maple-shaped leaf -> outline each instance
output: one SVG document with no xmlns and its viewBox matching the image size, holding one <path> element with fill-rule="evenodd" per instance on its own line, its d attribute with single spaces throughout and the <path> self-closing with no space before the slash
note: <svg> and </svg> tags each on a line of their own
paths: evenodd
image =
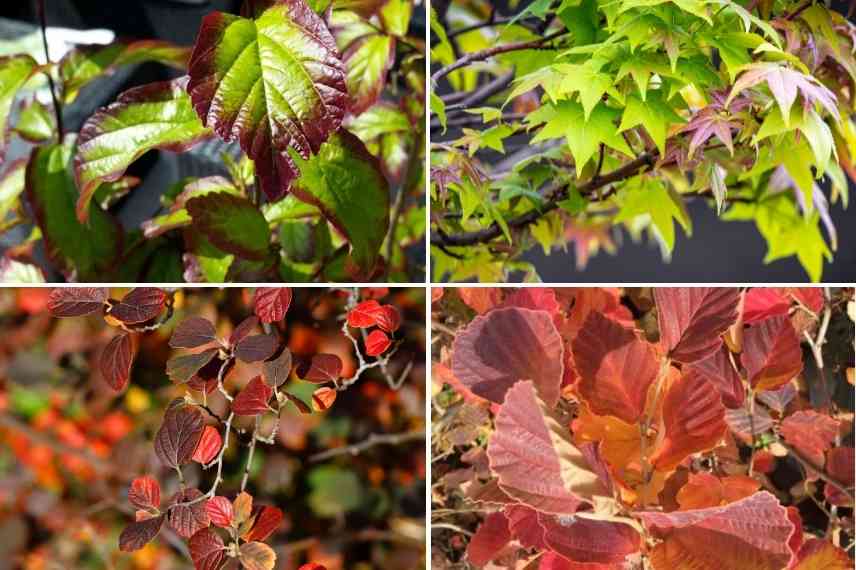
<svg viewBox="0 0 856 570">
<path fill-rule="evenodd" d="M 658 90 L 649 94 L 645 101 L 634 95 L 628 96 L 619 128 L 619 133 L 638 126 L 643 126 L 657 147 L 661 155 L 665 155 L 666 149 L 666 138 L 671 126 L 686 122 L 662 97 Z"/>
<path fill-rule="evenodd" d="M 164 416 L 163 422 L 155 436 L 154 448 L 158 457 L 166 466 L 174 468 L 190 462 L 203 431 L 204 425 L 204 419 L 201 411 L 194 406 L 180 404 L 167 410 Z"/>
<path fill-rule="evenodd" d="M 276 554 L 270 546 L 261 542 L 249 542 L 241 545 L 238 559 L 245 570 L 273 570 L 276 562 Z"/>
<path fill-rule="evenodd" d="M 792 554 L 788 546 L 788 540 L 795 527 L 789 519 L 785 508 L 770 492 L 762 491 L 724 506 L 666 513 L 662 512 L 642 512 L 637 515 L 651 534 L 662 541 L 651 551 L 651 560 L 656 570 L 665 570 L 677 568 L 692 568 L 696 570 L 721 570 L 725 568 L 752 568 L 758 570 L 780 570 L 788 565 Z"/>
<path fill-rule="evenodd" d="M 770 287 L 752 287 L 745 295 L 743 314 L 743 320 L 745 324 L 751 324 L 774 316 L 787 315 L 791 306 L 791 301 L 778 289 Z"/>
<path fill-rule="evenodd" d="M 310 361 L 301 362 L 296 371 L 298 377 L 303 380 L 315 383 L 319 383 L 334 382 L 340 378 L 343 365 L 342 361 L 337 355 L 331 354 L 317 354 L 312 357 Z"/>
<path fill-rule="evenodd" d="M 277 336 L 273 334 L 263 334 L 261 335 L 251 335 L 238 342 L 234 351 L 236 357 L 244 362 L 251 363 L 266 360 L 272 356 L 278 348 L 279 340 Z"/>
<path fill-rule="evenodd" d="M 553 417 L 550 409 L 538 395 L 534 383 L 528 380 L 516 382 L 508 391 L 495 423 L 496 429 L 489 441 L 488 452 L 491 470 L 497 477 L 501 488 L 508 494 L 524 504 L 544 512 L 561 514 L 574 513 L 585 500 L 604 493 L 604 488 L 598 477 L 591 469 L 582 452 L 571 443 L 569 430 Z"/>
<path fill-rule="evenodd" d="M 384 353 L 391 345 L 391 339 L 381 330 L 373 330 L 366 338 L 365 343 L 367 356 L 378 356 Z"/>
<path fill-rule="evenodd" d="M 788 567 L 792 570 L 849 570 L 853 569 L 853 563 L 846 551 L 825 540 L 818 538 L 809 538 L 802 545 L 796 555 L 793 566 Z"/>
<path fill-rule="evenodd" d="M 512 537 L 508 527 L 508 520 L 503 512 L 494 512 L 487 515 L 470 540 L 467 549 L 467 561 L 476 566 L 484 566 L 496 557 L 510 541 Z"/>
<path fill-rule="evenodd" d="M 725 505 L 740 500 L 753 494 L 760 489 L 760 482 L 750 477 L 739 475 L 728 476 L 720 478 L 706 472 L 690 473 L 689 479 L 678 492 L 676 498 L 681 510 L 699 509 Z"/>
<path fill-rule="evenodd" d="M 780 427 L 779 431 L 784 440 L 795 447 L 799 451 L 813 461 L 815 465 L 822 466 L 824 462 L 824 454 L 831 447 L 838 432 L 839 425 L 837 420 L 827 415 L 810 410 L 801 410 L 785 418 Z"/>
<path fill-rule="evenodd" d="M 219 352 L 219 348 L 212 348 L 196 354 L 192 354 L 179 356 L 169 359 L 166 364 L 166 372 L 172 381 L 178 383 L 183 383 L 189 381 L 211 362 L 217 362 L 213 359 Z"/>
<path fill-rule="evenodd" d="M 200 317 L 190 317 L 177 325 L 169 341 L 169 345 L 174 348 L 196 348 L 217 341 L 216 330 L 213 324 L 207 319 Z"/>
<path fill-rule="evenodd" d="M 674 250 L 675 238 L 675 220 L 679 223 L 688 236 L 692 234 L 692 222 L 680 197 L 660 179 L 644 176 L 638 176 L 625 184 L 619 196 L 621 203 L 621 207 L 613 222 L 635 222 L 639 216 L 649 216 L 651 224 L 668 252 Z"/>
<path fill-rule="evenodd" d="M 232 502 L 225 497 L 221 496 L 215 496 L 206 501 L 205 508 L 211 522 L 213 525 L 223 528 L 227 528 L 232 524 L 233 516 L 233 509 Z"/>
<path fill-rule="evenodd" d="M 198 489 L 192 487 L 176 493 L 169 502 L 168 522 L 170 526 L 180 536 L 184 538 L 190 538 L 200 530 L 210 525 L 210 520 L 207 513 L 204 499 L 200 499 L 204 494 Z"/>
<path fill-rule="evenodd" d="M 160 486 L 157 480 L 149 476 L 138 477 L 133 480 L 128 493 L 128 499 L 131 504 L 140 509 L 155 509 L 159 508 L 161 499 L 160 494 Z"/>
<path fill-rule="evenodd" d="M 729 152 L 733 155 L 734 151 L 732 129 L 740 129 L 742 124 L 711 104 L 697 112 L 686 125 L 682 128 L 681 133 L 692 133 L 689 143 L 688 158 L 692 159 L 696 151 L 704 146 L 707 141 L 715 136 L 728 148 Z"/>
<path fill-rule="evenodd" d="M 572 343 L 573 358 L 579 377 L 576 389 L 594 414 L 613 415 L 629 423 L 634 423 L 644 410 L 648 389 L 657 376 L 659 369 L 659 362 L 652 345 L 641 339 L 632 331 L 598 313 L 591 314 Z"/>
<path fill-rule="evenodd" d="M 686 367 L 686 375 L 697 374 L 706 380 L 719 392 L 723 405 L 728 408 L 738 408 L 742 406 L 745 400 L 745 389 L 739 373 L 732 364 L 729 355 L 728 349 L 724 346 L 705 359 L 696 361 Z"/>
<path fill-rule="evenodd" d="M 264 362 L 262 375 L 266 383 L 273 387 L 278 387 L 285 383 L 288 379 L 291 373 L 293 359 L 291 351 L 287 348 L 283 348 L 281 352 L 276 358 Z"/>
<path fill-rule="evenodd" d="M 126 324 L 140 324 L 151 320 L 157 317 L 165 307 L 168 297 L 165 291 L 159 288 L 143 287 L 137 287 L 128 292 L 120 301 L 109 305 L 107 313 L 111 316 Z"/>
<path fill-rule="evenodd" d="M 854 464 L 854 447 L 834 447 L 827 452 L 825 468 L 828 475 L 840 483 L 843 487 L 852 489 L 854 485 L 854 479 L 856 475 L 853 468 Z M 824 488 L 824 495 L 827 501 L 834 505 L 852 507 L 854 500 L 837 486 L 827 482 Z"/>
<path fill-rule="evenodd" d="M 345 71 L 334 40 L 324 21 L 302 0 L 265 0 L 245 3 L 241 17 L 216 11 L 203 20 L 189 65 L 190 80 L 188 90 L 199 117 L 225 140 L 238 140 L 243 150 L 255 163 L 262 189 L 271 200 L 282 198 L 299 173 L 288 149 L 293 149 L 305 159 L 318 152 L 322 143 L 340 127 L 348 102 Z"/>
<path fill-rule="evenodd" d="M 312 395 L 312 400 L 314 411 L 322 412 L 328 410 L 332 405 L 334 403 L 338 393 L 334 388 L 322 387 L 314 391 Z"/>
<path fill-rule="evenodd" d="M 207 465 L 217 456 L 221 449 L 222 445 L 222 437 L 219 432 L 215 427 L 209 425 L 205 427 L 192 457 L 192 460 L 203 465 Z"/>
<path fill-rule="evenodd" d="M 161 515 L 140 521 L 131 522 L 122 532 L 119 537 L 119 549 L 124 552 L 132 552 L 142 548 L 157 536 L 164 522 L 166 515 Z"/>
<path fill-rule="evenodd" d="M 105 288 L 87 287 L 58 287 L 52 289 L 48 297 L 47 310 L 55 317 L 77 317 L 92 314 L 102 309 L 109 295 L 109 290 Z"/>
<path fill-rule="evenodd" d="M 99 367 L 104 380 L 117 392 L 121 392 L 127 385 L 129 379 L 134 356 L 132 339 L 129 333 L 121 333 L 113 338 L 103 350 L 99 360 Z"/>
<path fill-rule="evenodd" d="M 738 288 L 716 287 L 686 287 L 676 288 L 660 287 L 654 289 L 661 342 L 671 358 L 682 363 L 691 363 L 705 358 L 717 351 L 722 344 L 720 336 L 736 321 L 739 292 Z"/>
<path fill-rule="evenodd" d="M 496 403 L 502 403 L 509 388 L 519 380 L 532 380 L 541 398 L 549 405 L 554 405 L 557 401 L 564 371 L 564 346 L 550 314 L 546 312 L 511 307 L 493 310 L 472 320 L 468 326 L 457 334 L 453 345 L 452 370 L 455 377 L 475 394 Z"/>
<path fill-rule="evenodd" d="M 12 107 L 18 93 L 36 72 L 39 66 L 37 62 L 29 55 L 0 56 L 0 134 L 0 161 L 4 161 L 7 139 L 6 133 L 7 129 L 7 122 L 12 115 Z"/>
<path fill-rule="evenodd" d="M 610 74 L 594 70 L 594 66 L 585 63 L 581 64 L 558 64 L 553 66 L 553 70 L 563 75 L 559 88 L 563 94 L 571 95 L 578 92 L 580 101 L 584 110 L 584 119 L 588 120 L 593 110 L 602 99 L 604 95 L 608 93 L 620 99 L 620 95 L 613 85 L 614 81 Z"/>
<path fill-rule="evenodd" d="M 225 557 L 225 546 L 221 537 L 216 532 L 209 528 L 205 528 L 200 530 L 192 536 L 188 542 L 188 546 L 195 570 L 219 570 Z"/>
<path fill-rule="evenodd" d="M 774 390 L 788 383 L 803 370 L 802 354 L 799 339 L 791 321 L 785 316 L 777 316 L 762 321 L 751 326 L 744 331 L 743 351 L 740 356 L 742 364 L 746 368 L 749 383 L 756 390 Z"/>
<path fill-rule="evenodd" d="M 232 403 L 232 411 L 237 415 L 255 415 L 264 412 L 268 410 L 268 403 L 273 393 L 273 389 L 262 380 L 261 376 L 257 376 L 250 381 L 244 389 L 239 392 Z"/>
<path fill-rule="evenodd" d="M 290 287 L 278 287 L 276 288 L 260 288 L 256 289 L 254 300 L 254 312 L 262 323 L 270 323 L 282 321 L 290 306 L 292 299 L 292 291 Z"/>
<path fill-rule="evenodd" d="M 266 505 L 264 505 L 258 508 L 258 512 L 255 513 L 253 526 L 249 532 L 241 537 L 248 542 L 257 541 L 264 541 L 279 527 L 284 517 L 282 510 L 278 508 Z"/>
</svg>

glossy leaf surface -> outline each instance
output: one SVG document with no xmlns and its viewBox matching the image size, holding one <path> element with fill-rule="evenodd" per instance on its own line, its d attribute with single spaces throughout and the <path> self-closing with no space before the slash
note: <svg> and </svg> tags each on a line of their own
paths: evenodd
<svg viewBox="0 0 856 570">
<path fill-rule="evenodd" d="M 223 251 L 249 260 L 262 261 L 268 256 L 271 236 L 267 222 L 259 209 L 246 199 L 229 193 L 216 192 L 193 198 L 187 202 L 186 207 L 193 220 L 193 227 L 204 234 L 211 243 Z"/>
</svg>

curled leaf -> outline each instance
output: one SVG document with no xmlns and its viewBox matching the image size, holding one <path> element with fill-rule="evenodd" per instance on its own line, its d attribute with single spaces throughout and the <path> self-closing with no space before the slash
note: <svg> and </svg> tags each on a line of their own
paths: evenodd
<svg viewBox="0 0 856 570">
<path fill-rule="evenodd" d="M 391 345 L 391 341 L 387 335 L 381 330 L 373 330 L 366 338 L 365 344 L 366 346 L 366 356 L 379 356 L 388 350 Z"/>
</svg>

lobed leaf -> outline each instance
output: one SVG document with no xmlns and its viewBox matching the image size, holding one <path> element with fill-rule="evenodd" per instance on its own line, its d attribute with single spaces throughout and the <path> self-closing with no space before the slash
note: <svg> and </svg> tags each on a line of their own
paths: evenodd
<svg viewBox="0 0 856 570">
<path fill-rule="evenodd" d="M 660 287 L 654 289 L 661 342 L 671 358 L 679 362 L 687 364 L 700 360 L 713 354 L 722 344 L 720 335 L 736 321 L 739 292 L 738 288 L 718 287 L 684 287 L 678 288 Z"/>
<path fill-rule="evenodd" d="M 166 517 L 165 514 L 140 521 L 131 522 L 122 532 L 119 537 L 119 549 L 124 552 L 132 552 L 140 549 L 156 537 L 160 530 Z"/>
<path fill-rule="evenodd" d="M 254 312 L 259 318 L 261 322 L 266 323 L 278 322 L 283 320 L 290 306 L 292 299 L 292 290 L 288 287 L 279 287 L 275 288 L 257 288 L 254 299 Z"/>
<path fill-rule="evenodd" d="M 237 415 L 251 416 L 268 411 L 268 403 L 273 393 L 273 389 L 262 380 L 261 376 L 257 376 L 250 381 L 247 385 L 234 399 L 232 403 L 232 411 Z"/>
<path fill-rule="evenodd" d="M 127 333 L 122 333 L 112 338 L 103 351 L 99 360 L 99 366 L 102 376 L 111 388 L 117 392 L 121 392 L 126 387 L 129 380 L 134 356 L 131 336 Z"/>
<path fill-rule="evenodd" d="M 252 261 L 264 261 L 270 253 L 271 234 L 268 224 L 260 210 L 245 198 L 224 192 L 216 192 L 192 198 L 186 204 L 187 210 L 193 220 L 193 227 L 199 231 L 215 246 L 221 250 Z"/>
<path fill-rule="evenodd" d="M 190 317 L 177 325 L 169 341 L 169 345 L 174 348 L 197 348 L 216 341 L 217 339 L 215 327 L 211 321 L 201 317 Z"/>
<path fill-rule="evenodd" d="M 51 290 L 48 298 L 47 309 L 54 317 L 77 317 L 92 314 L 102 309 L 109 295 L 109 290 L 105 288 L 89 287 L 58 287 Z"/>
<path fill-rule="evenodd" d="M 163 422 L 155 436 L 154 448 L 158 457 L 166 466 L 175 468 L 190 462 L 203 432 L 204 422 L 202 412 L 194 406 L 180 405 L 167 410 Z"/>
<path fill-rule="evenodd" d="M 788 317 L 778 316 L 761 321 L 745 330 L 741 361 L 747 372 L 750 385 L 756 390 L 774 390 L 788 383 L 803 370 L 802 352 L 796 332 Z"/>
<path fill-rule="evenodd" d="M 188 542 L 190 554 L 195 570 L 219 570 L 225 556 L 225 546 L 220 536 L 215 532 L 209 528 L 204 528 L 193 535 Z"/>
</svg>

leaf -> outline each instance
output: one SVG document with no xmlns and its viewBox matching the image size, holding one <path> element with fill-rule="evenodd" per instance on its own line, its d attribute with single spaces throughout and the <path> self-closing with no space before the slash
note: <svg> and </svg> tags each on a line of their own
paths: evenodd
<svg viewBox="0 0 856 570">
<path fill-rule="evenodd" d="M 279 287 L 275 288 L 257 288 L 255 293 L 254 302 L 254 313 L 258 316 L 260 321 L 264 323 L 271 323 L 281 321 L 284 319 L 292 301 L 292 291 L 290 287 Z"/>
<path fill-rule="evenodd" d="M 618 564 L 624 562 L 627 556 L 640 551 L 641 535 L 631 525 L 609 521 L 594 520 L 580 515 L 560 516 L 556 517 L 538 513 L 537 518 L 544 531 L 544 542 L 547 547 L 569 560 L 582 564 L 584 568 L 593 564 Z"/>
<path fill-rule="evenodd" d="M 190 381 L 196 374 L 212 361 L 219 351 L 219 348 L 212 348 L 196 354 L 185 355 L 172 358 L 166 362 L 166 372 L 172 381 L 178 383 L 182 383 Z"/>
<path fill-rule="evenodd" d="M 527 380 L 518 382 L 508 391 L 495 423 L 496 429 L 487 444 L 491 470 L 497 477 L 501 488 L 508 494 L 524 504 L 543 512 L 562 514 L 574 513 L 584 501 L 604 492 L 597 475 L 592 471 L 580 450 L 572 445 L 568 429 L 551 416 L 548 405 L 536 394 L 535 383 Z"/>
<path fill-rule="evenodd" d="M 269 256 L 271 235 L 267 222 L 259 209 L 246 199 L 229 193 L 217 192 L 193 198 L 187 202 L 186 208 L 193 220 L 193 227 L 202 233 L 215 246 L 223 251 L 252 261 L 263 261 Z"/>
<path fill-rule="evenodd" d="M 706 358 L 716 352 L 722 344 L 720 336 L 737 320 L 737 305 L 739 301 L 739 292 L 738 288 L 714 287 L 683 287 L 679 288 L 659 287 L 654 289 L 661 340 L 660 341 L 673 360 L 687 364 Z"/>
<path fill-rule="evenodd" d="M 0 57 L 0 162 L 5 158 L 7 131 L 7 122 L 11 116 L 12 106 L 19 91 L 29 80 L 38 69 L 38 63 L 28 55 L 17 55 Z"/>
<path fill-rule="evenodd" d="M 550 314 L 546 312 L 517 308 L 501 308 L 475 318 L 455 337 L 452 356 L 452 372 L 457 379 L 475 394 L 496 403 L 502 404 L 508 390 L 519 380 L 532 380 L 540 397 L 550 407 L 557 403 L 564 370 L 564 346 Z"/>
<path fill-rule="evenodd" d="M 175 329 L 169 341 L 169 345 L 174 348 L 195 348 L 203 346 L 217 340 L 216 331 L 211 321 L 201 317 L 190 317 L 181 322 Z"/>
<path fill-rule="evenodd" d="M 732 129 L 739 129 L 742 125 L 732 118 L 730 114 L 718 105 L 709 105 L 696 113 L 686 125 L 681 129 L 680 133 L 693 133 L 689 143 L 688 158 L 692 160 L 696 151 L 704 146 L 711 137 L 716 136 L 728 149 L 730 154 L 734 155 Z"/>
<path fill-rule="evenodd" d="M 751 496 L 724 506 L 668 513 L 656 512 L 642 512 L 637 514 L 648 530 L 663 541 L 655 547 L 650 556 L 655 570 L 667 570 L 677 568 L 693 568 L 699 570 L 721 570 L 725 568 L 752 568 L 756 570 L 780 570 L 788 565 L 791 555 L 787 542 L 794 528 L 787 516 L 786 510 L 773 495 L 764 490 Z"/>
<path fill-rule="evenodd" d="M 19 197 L 25 188 L 25 179 L 28 159 L 19 159 L 9 163 L 7 167 L 0 177 L 0 219 L 6 219 L 11 212 L 20 207 Z"/>
<path fill-rule="evenodd" d="M 614 223 L 634 221 L 637 216 L 645 215 L 650 216 L 651 221 L 668 252 L 674 250 L 675 236 L 674 221 L 677 221 L 689 236 L 692 232 L 692 224 L 684 208 L 681 198 L 669 190 L 662 180 L 641 176 L 625 186 L 622 193 L 623 201 L 618 215 L 613 219 Z"/>
<path fill-rule="evenodd" d="M 642 125 L 655 143 L 662 156 L 666 150 L 665 143 L 667 134 L 671 125 L 685 122 L 685 120 L 673 110 L 657 91 L 649 94 L 645 102 L 635 95 L 628 96 L 627 101 L 618 131 L 621 132 Z"/>
<path fill-rule="evenodd" d="M 258 324 L 259 320 L 256 316 L 250 316 L 239 323 L 234 329 L 229 337 L 228 344 L 233 347 L 249 336 Z"/>
<path fill-rule="evenodd" d="M 144 323 L 156 318 L 163 310 L 169 297 L 164 290 L 158 288 L 138 287 L 133 289 L 117 303 L 110 303 L 107 310 L 108 314 L 122 322 L 129 325 Z"/>
<path fill-rule="evenodd" d="M 263 192 L 273 201 L 284 196 L 298 175 L 298 170 L 288 152 L 291 147 L 305 159 L 318 152 L 323 142 L 340 127 L 348 104 L 345 70 L 333 38 L 323 20 L 301 0 L 247 3 L 241 17 L 221 12 L 213 12 L 204 18 L 189 65 L 190 81 L 188 89 L 199 117 L 226 141 L 237 139 L 245 153 L 254 161 Z"/>
<path fill-rule="evenodd" d="M 317 354 L 311 358 L 309 362 L 302 362 L 297 369 L 297 376 L 301 379 L 309 382 L 318 383 L 334 382 L 340 378 L 342 370 L 343 364 L 340 358 L 333 354 Z"/>
<path fill-rule="evenodd" d="M 195 570 L 219 570 L 222 564 L 225 554 L 225 546 L 220 536 L 215 532 L 209 528 L 204 528 L 193 535 L 188 542 L 190 554 Z"/>
<path fill-rule="evenodd" d="M 112 338 L 101 354 L 99 364 L 101 374 L 110 387 L 117 392 L 121 392 L 127 385 L 130 375 L 134 355 L 131 336 L 127 333 L 122 333 Z"/>
<path fill-rule="evenodd" d="M 170 409 L 165 413 L 163 422 L 155 436 L 154 448 L 158 457 L 164 465 L 174 468 L 189 463 L 197 446 L 204 427 L 204 421 L 201 410 L 193 406 L 181 405 Z"/>
<path fill-rule="evenodd" d="M 273 387 L 279 387 L 287 381 L 291 373 L 292 365 L 292 352 L 287 348 L 283 348 L 282 352 L 274 359 L 263 363 L 263 370 L 262 375 L 267 384 Z"/>
<path fill-rule="evenodd" d="M 23 107 L 15 127 L 15 132 L 26 141 L 34 143 L 42 143 L 51 140 L 55 135 L 57 127 L 54 112 L 45 105 L 36 100 Z"/>
<path fill-rule="evenodd" d="M 260 542 L 249 542 L 241 545 L 239 559 L 241 563 L 246 570 L 273 570 L 276 562 L 276 553 L 267 545 Z"/>
<path fill-rule="evenodd" d="M 312 397 L 313 408 L 319 412 L 323 412 L 329 409 L 335 401 L 338 392 L 334 388 L 322 387 L 313 392 Z"/>
<path fill-rule="evenodd" d="M 250 532 L 243 537 L 247 542 L 258 541 L 265 541 L 278 528 L 283 519 L 283 512 L 278 508 L 266 505 L 261 507 L 255 517 L 255 521 Z"/>
<path fill-rule="evenodd" d="M 250 363 L 262 361 L 271 357 L 276 352 L 279 342 L 277 335 L 251 335 L 241 340 L 235 347 L 235 356 L 239 359 L 245 362 Z"/>
<path fill-rule="evenodd" d="M 109 290 L 105 288 L 91 287 L 56 287 L 49 293 L 47 308 L 53 317 L 77 317 L 92 314 L 102 309 L 109 295 Z"/>
<path fill-rule="evenodd" d="M 345 130 L 340 130 L 329 138 L 315 156 L 307 160 L 297 157 L 293 157 L 301 175 L 291 192 L 302 201 L 317 207 L 334 227 L 349 241 L 351 248 L 347 266 L 348 270 L 355 278 L 366 279 L 373 273 L 380 254 L 380 248 L 388 231 L 389 188 L 378 161 L 357 137 Z"/>
<path fill-rule="evenodd" d="M 744 332 L 743 351 L 740 356 L 742 364 L 746 369 L 750 385 L 756 390 L 774 390 L 788 383 L 802 371 L 803 365 L 799 339 L 793 326 L 787 316 L 777 316 L 765 320 L 748 327 Z"/>
<path fill-rule="evenodd" d="M 737 408 L 742 407 L 745 399 L 745 390 L 740 375 L 732 364 L 729 356 L 728 349 L 723 346 L 709 357 L 694 362 L 686 367 L 686 375 L 699 375 L 718 391 L 723 404 L 726 408 Z"/>
<path fill-rule="evenodd" d="M 78 220 L 85 222 L 89 216 L 89 202 L 101 183 L 117 181 L 124 175 L 128 167 L 146 152 L 155 149 L 183 152 L 189 149 L 210 135 L 210 131 L 204 128 L 193 110 L 190 99 L 185 90 L 188 81 L 186 77 L 171 81 L 154 83 L 131 89 L 121 94 L 116 102 L 92 115 L 81 128 L 75 164 L 76 182 L 81 194 L 76 207 Z"/>
<path fill-rule="evenodd" d="M 387 0 L 380 9 L 379 15 L 385 30 L 392 35 L 404 37 L 407 34 L 413 11 L 413 3 L 409 0 Z"/>
<path fill-rule="evenodd" d="M 115 219 L 94 203 L 89 206 L 89 222 L 85 225 L 80 224 L 75 213 L 75 204 L 78 198 L 78 192 L 71 171 L 74 138 L 69 135 L 63 145 L 48 145 L 33 149 L 27 171 L 25 196 L 42 234 L 48 256 L 57 268 L 74 270 L 79 280 L 102 280 L 116 269 L 116 262 L 121 253 L 121 228 Z"/>
<path fill-rule="evenodd" d="M 636 422 L 644 410 L 648 389 L 657 377 L 659 370 L 659 363 L 652 345 L 641 339 L 632 331 L 597 312 L 592 312 L 572 344 L 573 358 L 579 378 L 577 390 L 592 412 L 602 415 L 613 415 L 629 423 Z"/>
<path fill-rule="evenodd" d="M 366 338 L 365 342 L 366 352 L 366 356 L 378 356 L 384 353 L 391 345 L 391 341 L 387 335 L 382 330 L 373 330 Z"/>
<path fill-rule="evenodd" d="M 823 466 L 825 457 L 825 452 L 832 447 L 839 428 L 838 421 L 827 415 L 810 410 L 798 411 L 784 419 L 780 427 L 779 432 L 786 442 L 813 461 L 814 465 Z"/>
<path fill-rule="evenodd" d="M 678 491 L 676 499 L 680 506 L 680 510 L 687 510 L 714 507 L 728 504 L 749 496 L 759 490 L 761 484 L 756 480 L 746 476 L 737 475 L 720 478 L 706 472 L 690 473 L 688 482 Z"/>
<path fill-rule="evenodd" d="M 801 546 L 795 558 L 792 570 L 849 570 L 853 567 L 853 562 L 845 551 L 826 540 L 815 538 L 809 538 Z"/>
<path fill-rule="evenodd" d="M 249 520 L 252 513 L 253 497 L 248 493 L 242 490 L 238 495 L 233 502 L 233 524 L 235 527 L 239 527 Z"/>
<path fill-rule="evenodd" d="M 743 319 L 745 324 L 751 324 L 774 316 L 787 315 L 791 306 L 791 301 L 785 297 L 779 289 L 768 287 L 753 287 L 746 292 L 743 311 Z"/>
<path fill-rule="evenodd" d="M 160 486 L 157 480 L 150 476 L 136 477 L 132 482 L 128 494 L 129 503 L 140 509 L 156 509 L 160 507 L 161 495 Z"/>
<path fill-rule="evenodd" d="M 351 97 L 350 112 L 357 116 L 364 112 L 377 102 L 386 83 L 387 74 L 395 62 L 395 38 L 384 34 L 370 34 L 361 37 L 350 44 L 343 54 L 344 63 L 347 70 L 346 82 L 348 91 Z"/>
<path fill-rule="evenodd" d="M 203 431 L 192 457 L 192 460 L 202 465 L 207 465 L 212 462 L 215 457 L 219 454 L 222 446 L 222 438 L 218 430 L 214 426 L 206 425 Z"/>
<path fill-rule="evenodd" d="M 788 405 L 797 395 L 797 391 L 793 383 L 789 383 L 776 390 L 770 391 L 764 391 L 757 394 L 756 397 L 771 409 L 783 415 Z"/>
<path fill-rule="evenodd" d="M 206 511 L 205 500 L 198 500 L 204 494 L 196 488 L 188 488 L 176 493 L 169 502 L 171 506 L 168 513 L 168 521 L 170 526 L 180 537 L 189 538 L 210 525 L 210 520 Z M 196 501 L 192 504 L 177 506 L 182 503 L 188 503 Z"/>
<path fill-rule="evenodd" d="M 499 554 L 510 541 L 512 537 L 508 527 L 508 520 L 502 512 L 494 512 L 487 515 L 470 540 L 467 549 L 467 561 L 476 566 L 485 566 Z"/>
<path fill-rule="evenodd" d="M 755 412 L 751 415 L 744 409 L 732 409 L 726 410 L 725 420 L 730 430 L 746 442 L 751 442 L 753 438 L 753 430 L 756 437 L 773 428 L 774 423 L 772 417 L 764 410 L 760 406 L 756 406 Z"/>
<path fill-rule="evenodd" d="M 337 518 L 357 509 L 362 505 L 367 498 L 366 493 L 356 472 L 333 465 L 327 465 L 313 469 L 308 476 L 309 485 L 311 490 L 307 500 L 310 507 L 317 516 L 325 518 Z"/>
<path fill-rule="evenodd" d="M 854 447 L 834 447 L 827 452 L 825 467 L 827 474 L 841 483 L 847 488 L 853 488 L 856 475 L 853 468 L 854 464 Z M 837 487 L 827 483 L 824 488 L 824 495 L 827 501 L 834 505 L 849 507 L 853 507 L 853 500 L 845 493 Z"/>
<path fill-rule="evenodd" d="M 462 287 L 457 289 L 458 294 L 463 302 L 468 306 L 481 315 L 486 313 L 495 307 L 501 304 L 503 297 L 503 290 L 498 287 Z"/>
<path fill-rule="evenodd" d="M 233 516 L 233 507 L 231 502 L 226 497 L 218 496 L 214 496 L 206 502 L 206 511 L 212 524 L 222 528 L 228 528 L 232 524 Z"/>
<path fill-rule="evenodd" d="M 361 302 L 348 312 L 347 317 L 348 326 L 355 328 L 367 328 L 377 324 L 377 316 L 381 310 L 381 306 L 376 300 L 373 299 Z"/>
<path fill-rule="evenodd" d="M 166 517 L 164 514 L 156 517 L 150 518 L 142 521 L 132 522 L 121 532 L 119 539 L 119 549 L 124 552 L 132 552 L 140 549 L 156 537 L 160 530 Z"/>
<path fill-rule="evenodd" d="M 264 412 L 268 410 L 268 403 L 273 393 L 273 389 L 264 382 L 259 375 L 250 381 L 247 385 L 234 399 L 232 403 L 232 412 L 238 415 L 252 416 Z"/>
</svg>

